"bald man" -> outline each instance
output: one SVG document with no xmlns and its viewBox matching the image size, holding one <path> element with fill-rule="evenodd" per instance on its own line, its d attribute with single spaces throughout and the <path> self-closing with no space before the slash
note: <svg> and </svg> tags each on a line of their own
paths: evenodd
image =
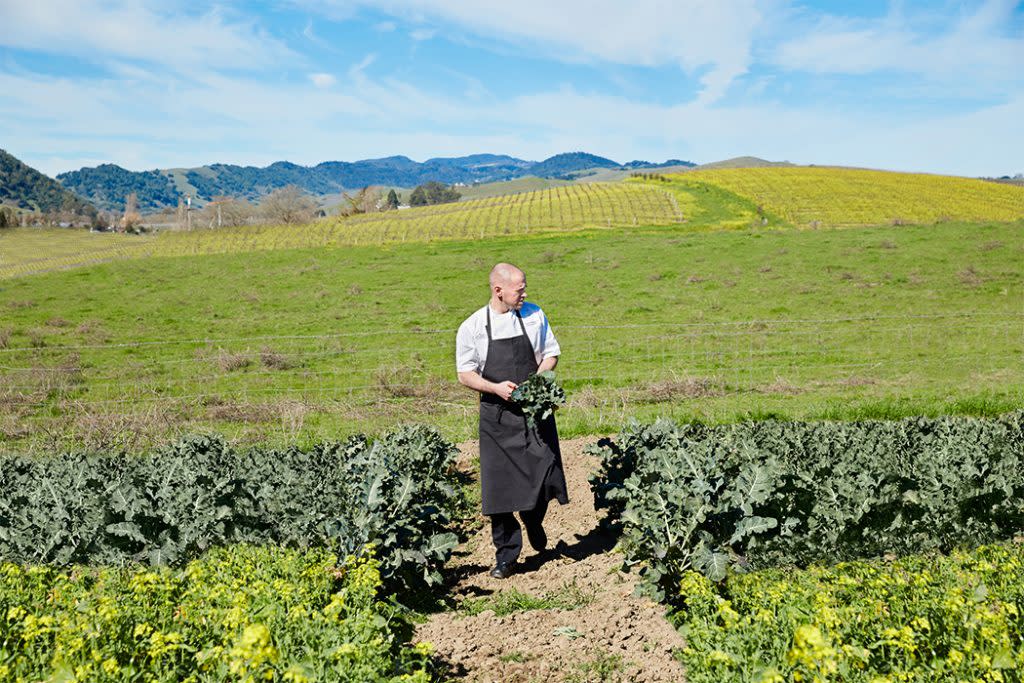
<svg viewBox="0 0 1024 683">
<path fill-rule="evenodd" d="M 512 574 L 522 549 L 522 530 L 514 515 L 518 511 L 533 549 L 542 553 L 547 547 L 547 538 L 543 522 L 550 499 L 566 505 L 568 499 L 554 416 L 530 428 L 521 409 L 508 401 L 515 388 L 533 374 L 555 368 L 561 350 L 539 306 L 526 302 L 526 275 L 513 264 L 499 263 L 492 270 L 489 277 L 490 301 L 462 323 L 456 336 L 456 365 L 460 383 L 480 393 L 480 474 L 483 514 L 490 516 L 496 560 L 490 576 L 503 579 Z"/>
</svg>

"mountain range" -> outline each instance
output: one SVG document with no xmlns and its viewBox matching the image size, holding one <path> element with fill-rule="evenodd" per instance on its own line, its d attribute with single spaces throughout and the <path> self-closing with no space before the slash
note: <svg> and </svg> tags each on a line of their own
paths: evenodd
<svg viewBox="0 0 1024 683">
<path fill-rule="evenodd" d="M 416 162 L 402 155 L 351 162 L 329 161 L 312 166 L 303 166 L 285 161 L 276 162 L 265 167 L 242 166 L 217 163 L 195 168 L 160 169 L 136 172 L 109 163 L 60 174 L 56 177 L 63 186 L 103 209 L 123 211 L 126 195 L 136 193 L 140 211 L 152 211 L 174 206 L 187 195 L 200 205 L 220 196 L 242 197 L 255 200 L 280 187 L 296 185 L 312 194 L 321 196 L 356 190 L 369 185 L 411 188 L 431 180 L 452 184 L 486 183 L 528 176 L 573 179 L 595 169 L 629 170 L 670 166 L 695 166 L 692 162 L 672 159 L 660 164 L 636 160 L 623 165 L 610 159 L 582 152 L 557 154 L 539 163 L 505 155 L 481 154 L 450 158 L 433 158 L 423 162 Z"/>
</svg>

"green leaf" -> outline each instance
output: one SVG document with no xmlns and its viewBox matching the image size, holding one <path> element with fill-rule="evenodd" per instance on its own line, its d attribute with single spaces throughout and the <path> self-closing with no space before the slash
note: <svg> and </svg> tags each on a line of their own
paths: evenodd
<svg viewBox="0 0 1024 683">
<path fill-rule="evenodd" d="M 106 531 L 111 534 L 120 537 L 128 538 L 142 543 L 146 543 L 147 539 L 137 524 L 130 522 L 122 522 L 106 525 Z"/>
<path fill-rule="evenodd" d="M 747 536 L 766 532 L 778 526 L 778 521 L 774 518 L 766 517 L 753 516 L 742 519 L 738 522 L 735 530 L 728 542 L 730 545 L 737 542 Z"/>
<path fill-rule="evenodd" d="M 704 548 L 693 556 L 693 565 L 695 569 L 706 576 L 710 581 L 720 582 L 726 578 L 729 561 L 729 556 L 724 553 L 711 551 L 710 549 Z"/>
</svg>

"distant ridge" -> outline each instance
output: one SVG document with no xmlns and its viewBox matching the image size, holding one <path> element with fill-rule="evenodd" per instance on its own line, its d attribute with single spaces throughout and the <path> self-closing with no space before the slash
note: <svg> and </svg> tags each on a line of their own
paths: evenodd
<svg viewBox="0 0 1024 683">
<path fill-rule="evenodd" d="M 623 167 L 619 163 L 606 158 L 583 152 L 562 153 L 551 157 L 542 162 L 532 165 L 529 169 L 530 174 L 539 177 L 548 177 L 563 178 L 568 175 L 583 170 L 599 168 L 612 168 L 617 169 Z"/>
<path fill-rule="evenodd" d="M 315 195 L 324 196 L 374 185 L 410 188 L 431 180 L 450 184 L 459 183 L 468 185 L 512 180 L 527 176 L 546 178 L 568 179 L 602 169 L 627 171 L 633 169 L 694 164 L 674 159 L 664 164 L 636 161 L 623 165 L 613 160 L 583 152 L 557 154 L 539 163 L 505 155 L 477 154 L 467 156 L 431 158 L 421 163 L 404 156 L 395 156 L 351 162 L 327 161 L 314 166 L 303 166 L 281 160 L 263 168 L 217 163 L 195 168 L 167 169 L 133 172 L 111 164 L 60 174 L 56 177 L 68 188 L 93 201 L 104 209 L 121 210 L 127 193 L 136 192 L 141 210 L 150 211 L 173 206 L 188 193 L 200 204 L 222 195 L 256 200 L 278 188 L 293 184 Z"/>
<path fill-rule="evenodd" d="M 42 213 L 63 212 L 79 216 L 95 216 L 97 212 L 96 208 L 88 202 L 70 191 L 58 182 L 26 164 L 4 150 L 0 149 L 0 204 L 11 206 L 21 209 Z"/>
<path fill-rule="evenodd" d="M 694 168 L 700 170 L 739 168 L 778 167 L 791 167 L 796 165 L 788 161 L 776 162 L 750 156 L 742 156 L 733 158 L 699 165 Z"/>
</svg>

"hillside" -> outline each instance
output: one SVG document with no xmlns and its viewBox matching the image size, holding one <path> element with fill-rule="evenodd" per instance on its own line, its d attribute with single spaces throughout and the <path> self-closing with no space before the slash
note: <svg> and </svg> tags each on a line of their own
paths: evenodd
<svg viewBox="0 0 1024 683">
<path fill-rule="evenodd" d="M 56 177 L 65 187 L 89 199 L 103 209 L 118 211 L 123 211 L 126 197 L 133 192 L 137 195 L 140 209 L 145 210 L 177 205 L 179 195 L 168 173 L 156 170 L 139 172 L 132 172 L 113 164 L 104 164 L 94 168 L 85 168 L 79 171 L 60 174 Z"/>
<path fill-rule="evenodd" d="M 259 225 L 161 232 L 152 237 L 121 236 L 116 240 L 98 240 L 88 233 L 65 236 L 55 232 L 20 233 L 5 245 L 4 261 L 0 265 L 0 279 L 88 265 L 100 260 L 278 250 L 315 247 L 319 248 L 492 238 L 510 235 L 599 228 L 675 225 L 682 219 L 673 193 L 661 188 L 637 184 L 563 184 L 551 188 L 445 204 L 320 220 L 304 226 Z M 40 256 L 40 244 L 48 239 L 47 256 Z"/>
<path fill-rule="evenodd" d="M 461 201 L 506 195 L 538 190 L 559 186 L 571 184 L 571 181 L 547 178 L 540 178 L 536 176 L 523 176 L 512 180 L 497 181 L 489 183 L 476 184 L 457 188 L 462 195 Z"/>
<path fill-rule="evenodd" d="M 229 196 L 256 200 L 277 188 L 293 184 L 314 195 L 333 195 L 371 185 L 411 188 L 431 180 L 447 183 L 477 184 L 512 180 L 528 176 L 547 178 L 563 178 L 593 168 L 626 170 L 659 166 L 651 162 L 633 161 L 626 165 L 590 154 L 578 152 L 556 155 L 539 163 L 505 155 L 477 154 L 461 157 L 432 158 L 420 163 L 403 156 L 396 156 L 352 162 L 328 161 L 312 166 L 303 166 L 285 161 L 276 162 L 266 167 L 243 166 L 217 163 L 199 167 L 133 172 L 111 164 L 61 174 L 57 177 L 65 186 L 91 199 L 100 207 L 113 210 L 123 210 L 125 196 L 130 192 L 136 192 L 141 210 L 152 211 L 175 205 L 187 193 L 200 205 L 219 196 Z M 660 165 L 693 165 L 679 160 L 671 160 Z"/>
<path fill-rule="evenodd" d="M 97 212 L 95 207 L 63 186 L 59 183 L 24 163 L 4 150 L 0 149 L 0 203 L 26 210 L 45 213 L 62 212 L 72 215 L 87 217 L 95 216 Z"/>
<path fill-rule="evenodd" d="M 696 170 L 669 177 L 683 184 L 713 186 L 734 194 L 759 208 L 759 212 L 795 225 L 828 226 L 928 223 L 955 221 L 1012 221 L 1024 219 L 1024 188 L 969 178 L 860 169 L 817 167 L 764 167 L 760 168 Z"/>
<path fill-rule="evenodd" d="M 606 158 L 582 152 L 575 152 L 556 155 L 531 167 L 531 174 L 540 177 L 553 177 L 566 178 L 575 172 L 596 168 L 620 168 L 621 164 Z"/>
<path fill-rule="evenodd" d="M 787 161 L 776 162 L 750 156 L 742 156 L 699 165 L 694 168 L 701 170 L 744 168 L 779 167 L 790 167 L 795 165 Z"/>
</svg>

